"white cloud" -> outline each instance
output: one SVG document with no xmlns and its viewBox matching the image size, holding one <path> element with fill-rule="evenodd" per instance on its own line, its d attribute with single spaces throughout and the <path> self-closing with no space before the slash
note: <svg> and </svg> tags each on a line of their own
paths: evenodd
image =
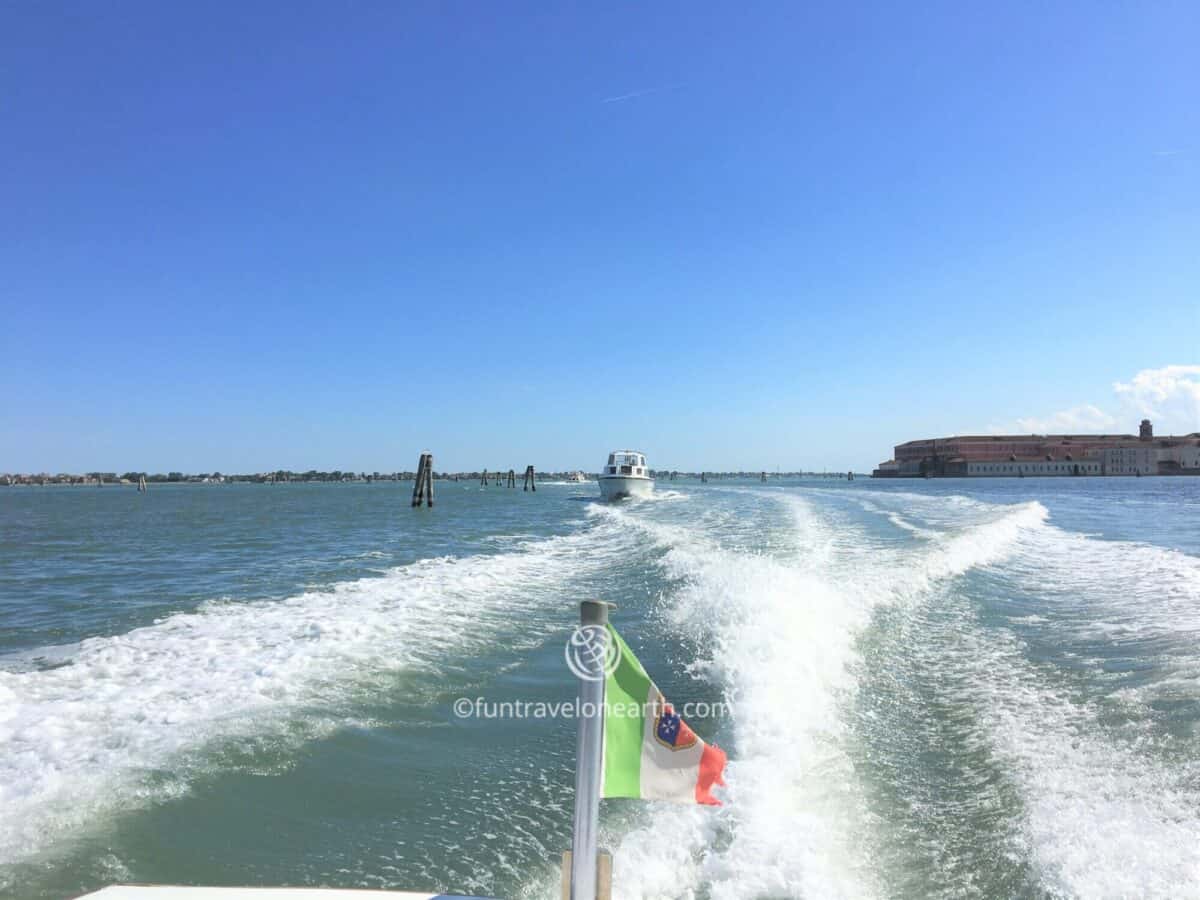
<svg viewBox="0 0 1200 900">
<path fill-rule="evenodd" d="M 1017 419 L 1017 433 L 1071 433 L 1110 432 L 1118 425 L 1117 419 L 1092 404 L 1084 404 L 1060 411 L 1044 418 L 1032 417 Z"/>
<path fill-rule="evenodd" d="M 1136 434 L 1141 418 L 1152 419 L 1156 435 L 1185 434 L 1200 431 L 1200 365 L 1169 365 L 1160 368 L 1138 371 L 1129 382 L 1114 382 L 1113 389 L 1119 411 L 1114 415 L 1093 404 L 1082 404 L 1049 415 L 1019 418 L 1012 424 L 989 426 L 988 433 L 1044 434 L 1059 433 L 1119 433 Z"/>
<path fill-rule="evenodd" d="M 1115 382 L 1113 388 L 1124 407 L 1133 414 L 1153 419 L 1157 433 L 1189 433 L 1200 430 L 1200 365 L 1169 365 L 1161 368 L 1141 370 L 1127 383 Z"/>
</svg>

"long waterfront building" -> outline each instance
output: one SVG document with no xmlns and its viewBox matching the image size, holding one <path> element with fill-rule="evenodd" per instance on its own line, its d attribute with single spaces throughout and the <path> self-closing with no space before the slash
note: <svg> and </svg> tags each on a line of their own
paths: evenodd
<svg viewBox="0 0 1200 900">
<path fill-rule="evenodd" d="M 1137 435 L 1006 435 L 960 436 L 909 441 L 894 447 L 894 457 L 873 470 L 872 477 L 986 477 L 1148 475 L 1200 475 L 1200 432 L 1182 436 L 1154 437 L 1151 420 L 1143 419 Z"/>
</svg>

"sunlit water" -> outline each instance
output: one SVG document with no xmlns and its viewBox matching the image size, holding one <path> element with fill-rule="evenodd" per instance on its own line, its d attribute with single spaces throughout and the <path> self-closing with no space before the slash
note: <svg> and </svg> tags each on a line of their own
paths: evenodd
<svg viewBox="0 0 1200 900">
<path fill-rule="evenodd" d="M 569 845 L 574 724 L 568 720 L 457 718 L 454 700 L 568 700 L 575 691 L 562 651 L 580 599 L 603 597 L 620 605 L 613 619 L 671 700 L 728 701 L 731 714 L 691 724 L 731 755 L 721 810 L 605 800 L 602 842 L 614 852 L 619 898 L 1200 896 L 1200 479 L 660 483 L 655 500 L 601 506 L 593 485 L 541 485 L 537 493 L 438 482 L 435 509 L 410 510 L 407 485 L 155 486 L 144 496 L 129 488 L 25 488 L 0 490 L 0 896 L 65 897 L 115 881 L 389 887 L 555 898 L 558 854 Z"/>
</svg>

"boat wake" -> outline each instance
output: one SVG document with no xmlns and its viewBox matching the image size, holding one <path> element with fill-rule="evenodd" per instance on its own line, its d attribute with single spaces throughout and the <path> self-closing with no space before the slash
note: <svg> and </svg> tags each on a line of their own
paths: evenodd
<svg viewBox="0 0 1200 900">
<path fill-rule="evenodd" d="M 389 571 L 385 576 L 348 582 L 272 602 L 213 602 L 122 635 L 88 639 L 73 648 L 56 648 L 55 665 L 0 673 L 0 866 L 53 849 L 59 842 L 111 814 L 180 796 L 196 780 L 236 759 L 262 757 L 254 750 L 287 748 L 356 723 L 349 711 L 365 698 L 396 691 L 398 680 L 407 679 L 405 691 L 435 693 L 458 669 L 455 661 L 495 650 L 499 634 L 515 656 L 561 628 L 560 617 L 532 614 L 557 607 L 569 586 L 614 564 L 629 541 L 609 523 L 599 522 L 574 535 L 522 542 L 497 555 L 430 559 Z"/>
<path fill-rule="evenodd" d="M 779 493 L 759 501 L 788 507 L 796 552 L 756 552 L 729 540 L 720 520 L 651 519 L 635 509 L 604 512 L 647 534 L 664 549 L 660 563 L 673 587 L 660 601 L 668 627 L 704 649 L 690 668 L 697 677 L 720 686 L 735 713 L 717 732 L 731 753 L 726 806 L 719 810 L 651 810 L 614 837 L 617 884 L 622 896 L 799 897 L 962 896 L 965 884 L 995 894 L 1194 896 L 1200 873 L 1200 763 L 1187 735 L 1173 736 L 1162 720 L 1181 704 L 1200 707 L 1200 560 L 1169 550 L 1075 534 L 1049 524 L 1047 509 L 1037 501 L 998 506 L 966 498 L 871 498 L 847 518 L 844 501 Z M 906 537 L 900 541 L 880 529 L 880 521 Z"/>
<path fill-rule="evenodd" d="M 850 748 L 856 738 L 847 711 L 855 699 L 862 638 L 879 607 L 918 603 L 938 587 L 974 569 L 1006 560 L 1025 531 L 1042 527 L 1047 511 L 1035 503 L 994 510 L 991 518 L 952 534 L 939 533 L 899 555 L 872 544 L 867 533 L 840 522 L 833 528 L 827 511 L 795 494 L 781 494 L 763 502 L 784 503 L 790 515 L 796 553 L 781 557 L 726 546 L 720 530 L 647 520 L 628 510 L 606 510 L 604 514 L 643 530 L 667 550 L 660 563 L 675 588 L 662 602 L 670 627 L 706 649 L 692 667 L 696 675 L 721 685 L 735 715 L 722 729 L 732 741 L 726 806 L 715 814 L 709 810 L 658 810 L 619 840 L 615 878 L 622 896 L 651 898 L 699 893 L 716 898 L 755 896 L 865 897 L 889 894 L 865 837 L 878 826 Z"/>
<path fill-rule="evenodd" d="M 730 753 L 723 808 L 606 803 L 602 844 L 615 851 L 615 893 L 623 898 L 1074 896 L 1126 895 L 1197 896 L 1200 882 L 1200 763 L 1194 728 L 1200 708 L 1200 560 L 1181 553 L 1063 530 L 1038 501 L 1007 504 L 917 493 L 716 489 L 572 508 L 584 514 L 568 536 L 492 535 L 493 555 L 432 559 L 272 602 L 216 601 L 125 634 L 36 651 L 0 669 L 0 890 L 15 864 L 49 855 L 124 811 L 184 795 L 210 774 L 295 758 L 299 744 L 354 723 L 371 724 L 374 697 L 402 694 L 422 709 L 438 709 L 451 691 L 467 692 L 561 639 L 568 597 L 613 595 L 699 696 L 724 698 L 732 714 L 691 724 Z M 437 790 L 447 807 L 437 835 L 461 835 L 467 809 L 487 841 L 457 854 L 465 887 L 487 892 L 498 877 L 528 898 L 558 895 L 550 862 L 569 814 L 564 787 L 570 749 L 562 731 L 519 733 L 551 750 L 510 776 L 508 759 L 493 760 L 504 782 L 491 791 L 453 781 Z M 418 860 L 409 846 L 386 858 L 401 874 L 435 881 L 454 862 Z M 554 673 L 522 672 L 520 689 L 560 682 L 558 649 L 541 657 Z M 388 879 L 367 859 L 346 878 L 383 887 Z"/>
</svg>

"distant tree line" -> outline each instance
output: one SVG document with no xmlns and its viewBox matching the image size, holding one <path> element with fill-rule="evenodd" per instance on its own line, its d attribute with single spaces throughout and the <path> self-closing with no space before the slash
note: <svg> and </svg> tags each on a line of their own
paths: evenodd
<svg viewBox="0 0 1200 900">
<path fill-rule="evenodd" d="M 81 474 L 0 474 L 0 486 L 19 484 L 136 484 L 142 476 L 150 484 L 173 483 L 306 483 L 400 481 L 414 481 L 415 473 L 411 471 L 369 473 L 338 470 L 327 471 L 311 470 L 300 472 L 289 470 L 277 470 L 272 472 L 240 474 L 171 472 L 157 473 L 130 471 L 119 474 L 112 472 L 89 472 Z M 741 479 L 757 479 L 761 472 L 693 472 L 654 470 L 650 475 L 664 481 L 673 475 L 685 479 L 699 479 L 703 473 L 710 479 L 732 478 Z M 844 472 L 767 472 L 769 478 L 819 477 L 830 478 L 846 477 Z M 433 472 L 436 480 L 482 480 L 482 471 L 467 472 Z M 569 478 L 574 472 L 536 472 L 537 480 L 555 481 Z M 489 470 L 489 480 L 498 479 L 507 474 L 507 470 Z M 589 473 L 588 477 L 594 479 L 596 473 Z"/>
</svg>

